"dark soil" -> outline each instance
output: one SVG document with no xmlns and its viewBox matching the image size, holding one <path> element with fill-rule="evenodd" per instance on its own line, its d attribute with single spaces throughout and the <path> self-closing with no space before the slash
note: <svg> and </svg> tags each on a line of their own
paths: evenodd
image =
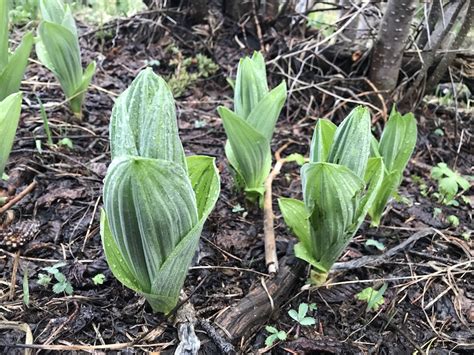
<svg viewBox="0 0 474 355">
<path fill-rule="evenodd" d="M 120 284 L 109 271 L 101 245 L 99 230 L 102 184 L 110 159 L 108 141 L 108 125 L 114 98 L 126 88 L 141 69 L 153 60 L 161 63 L 153 68 L 160 74 L 168 77 L 175 69 L 168 64 L 173 55 L 164 49 L 173 42 L 186 57 L 201 53 L 213 58 L 222 68 L 216 75 L 199 81 L 177 99 L 180 132 L 187 154 L 204 154 L 216 157 L 222 180 L 221 196 L 206 225 L 194 267 L 190 271 L 184 288 L 196 310 L 197 317 L 212 324 L 217 314 L 234 305 L 259 283 L 266 270 L 264 260 L 262 213 L 256 206 L 249 205 L 235 188 L 224 154 L 225 133 L 215 110 L 219 104 L 230 106 L 232 92 L 225 79 L 234 74 L 238 59 L 251 50 L 240 50 L 233 38 L 234 28 L 226 25 L 210 43 L 188 29 L 168 23 L 159 29 L 159 37 L 152 43 L 136 40 L 143 27 L 139 20 L 112 27 L 105 41 L 92 32 L 82 39 L 84 57 L 97 59 L 98 68 L 93 87 L 88 93 L 82 121 L 75 120 L 63 102 L 63 94 L 50 73 L 36 63 L 30 64 L 23 87 L 25 94 L 21 123 L 7 169 L 10 180 L 2 185 L 12 197 L 36 179 L 37 187 L 14 207 L 17 223 L 39 220 L 40 226 L 37 235 L 17 252 L 0 249 L 0 319 L 27 324 L 33 333 L 34 344 L 42 344 L 45 352 L 54 352 L 52 345 L 92 345 L 117 344 L 116 348 L 130 352 L 153 351 L 172 352 L 178 343 L 176 329 L 170 320 L 152 311 L 142 298 Z M 407 169 L 400 193 L 403 202 L 393 202 L 378 229 L 364 225 L 341 259 L 347 261 L 366 255 L 378 255 L 384 252 L 364 244 L 367 239 L 374 239 L 391 248 L 423 228 L 435 228 L 432 233 L 378 267 L 366 267 L 332 273 L 326 287 L 317 289 L 305 286 L 304 276 L 300 282 L 301 291 L 288 295 L 287 303 L 257 331 L 234 345 L 242 354 L 265 348 L 266 324 L 288 332 L 288 339 L 272 348 L 272 353 L 361 353 L 402 354 L 420 352 L 469 354 L 473 350 L 474 292 L 472 273 L 472 240 L 464 236 L 472 227 L 472 195 L 467 191 L 471 205 L 461 202 L 459 207 L 443 206 L 432 196 L 437 186 L 430 177 L 430 168 L 443 160 L 463 174 L 472 174 L 471 135 L 468 117 L 457 119 L 424 107 L 418 111 L 419 137 L 416 152 Z M 274 150 L 291 141 L 284 155 L 294 152 L 306 154 L 316 118 L 329 113 L 332 105 L 321 104 L 308 112 L 304 94 L 292 97 L 279 122 L 273 141 Z M 284 225 L 276 203 L 276 196 L 301 197 L 298 165 L 286 164 L 274 184 L 278 256 L 291 255 L 295 239 Z M 38 276 L 43 268 L 63 261 L 67 264 L 61 270 L 75 289 L 72 295 L 54 294 L 51 286 L 38 285 Z M 380 287 L 385 281 L 388 285 L 384 303 L 378 311 L 366 311 L 366 304 L 354 297 L 365 287 Z M 0 349 L 7 354 L 21 353 L 26 336 L 22 331 L 0 328 Z M 62 138 L 71 138 L 74 148 L 47 147 L 37 97 L 45 104 L 55 143 Z M 309 312 L 316 320 L 316 326 L 296 326 L 287 311 L 304 303 L 316 303 L 317 310 Z M 201 353 L 215 354 L 219 351 L 208 331 L 198 325 L 197 332 L 202 342 Z M 23 283 L 28 269 L 29 305 L 23 303 Z M 345 104 L 331 118 L 337 122 L 352 108 Z M 450 227 L 445 218 L 452 214 L 460 219 L 459 227 Z M 91 279 L 101 272 L 106 282 L 96 286 Z M 426 194 L 422 195 L 416 174 L 427 186 Z M 277 53 L 281 39 L 276 39 L 269 56 Z M 281 80 L 280 75 L 271 75 L 271 87 Z M 443 127 L 444 137 L 433 134 L 436 127 Z M 38 140 L 42 142 L 42 154 L 35 148 Z M 443 211 L 434 218 L 435 208 Z"/>
</svg>

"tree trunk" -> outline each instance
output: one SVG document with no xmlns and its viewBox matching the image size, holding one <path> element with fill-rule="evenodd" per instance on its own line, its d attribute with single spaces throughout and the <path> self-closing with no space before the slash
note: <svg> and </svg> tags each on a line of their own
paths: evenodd
<svg viewBox="0 0 474 355">
<path fill-rule="evenodd" d="M 418 1 L 416 0 L 390 0 L 379 28 L 379 33 L 374 48 L 371 66 L 369 73 L 369 78 L 379 91 L 384 91 L 384 96 L 388 97 L 392 90 L 396 87 L 399 75 L 403 54 L 410 31 L 410 27 Z"/>
<path fill-rule="evenodd" d="M 422 31 L 419 38 L 418 43 L 418 48 L 424 48 L 427 44 L 431 46 L 431 35 L 433 31 L 441 16 L 442 12 L 441 10 L 442 0 L 433 0 L 432 4 L 429 11 L 428 17 L 425 21 L 425 26 Z"/>
</svg>

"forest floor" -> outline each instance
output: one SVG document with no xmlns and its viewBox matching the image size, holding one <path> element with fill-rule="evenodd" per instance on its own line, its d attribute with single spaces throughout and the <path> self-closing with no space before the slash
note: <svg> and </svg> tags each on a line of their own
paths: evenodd
<svg viewBox="0 0 474 355">
<path fill-rule="evenodd" d="M 216 157 L 222 180 L 221 196 L 204 229 L 196 262 L 189 272 L 184 289 L 195 309 L 197 318 L 216 328 L 215 317 L 226 309 L 234 307 L 252 288 L 268 279 L 264 258 L 262 211 L 248 204 L 234 186 L 224 152 L 225 133 L 215 109 L 219 105 L 231 106 L 232 91 L 226 80 L 242 55 L 249 53 L 238 47 L 229 28 L 210 46 L 197 35 L 180 27 L 159 28 L 163 35 L 154 43 L 138 41 L 136 35 L 141 27 L 132 21 L 125 25 L 110 28 L 111 36 L 103 39 L 92 31 L 82 38 L 84 58 L 97 60 L 98 70 L 85 102 L 83 121 L 75 120 L 64 103 L 62 92 L 51 74 L 35 61 L 29 66 L 23 86 L 25 97 L 21 122 L 7 169 L 11 180 L 1 183 L 12 197 L 36 180 L 36 187 L 13 207 L 18 222 L 39 221 L 40 227 L 34 238 L 17 251 L 0 248 L 0 348 L 0 352 L 11 354 L 23 352 L 25 329 L 2 329 L 2 320 L 23 324 L 32 331 L 33 343 L 45 351 L 81 349 L 86 351 L 115 350 L 172 352 L 178 343 L 176 326 L 162 315 L 153 314 L 143 298 L 120 284 L 109 271 L 102 249 L 99 230 L 102 184 L 109 163 L 108 126 L 114 98 L 126 88 L 141 69 L 150 64 L 158 74 L 170 77 L 177 70 L 170 60 L 204 53 L 221 67 L 215 74 L 197 81 L 183 91 L 177 100 L 180 135 L 188 155 L 203 154 Z M 465 175 L 472 174 L 473 159 L 469 152 L 469 117 L 454 118 L 447 110 L 436 110 L 436 106 L 423 105 L 416 113 L 419 133 L 417 147 L 407 168 L 400 192 L 401 200 L 392 203 L 379 228 L 372 228 L 365 222 L 341 259 L 346 262 L 367 255 L 380 255 L 421 231 L 427 232 L 403 250 L 376 267 L 363 267 L 332 272 L 325 286 L 318 288 L 305 285 L 308 269 L 302 275 L 294 292 L 289 295 L 280 310 L 234 346 L 243 354 L 265 349 L 266 324 L 287 332 L 287 340 L 267 350 L 273 353 L 374 353 L 387 354 L 426 353 L 469 353 L 473 352 L 474 288 L 472 273 L 473 248 L 469 230 L 472 226 L 472 192 L 466 192 L 467 199 L 456 207 L 441 205 L 433 195 L 437 190 L 436 182 L 430 178 L 430 169 L 441 161 Z M 283 155 L 297 152 L 306 155 L 317 115 L 305 113 L 304 108 L 311 103 L 293 99 L 279 120 L 272 146 L 274 151 L 288 143 Z M 287 162 L 273 184 L 275 228 L 279 258 L 291 254 L 295 239 L 285 226 L 276 203 L 279 196 L 301 198 L 299 166 Z M 57 267 L 74 289 L 71 295 L 53 292 L 54 279 L 46 286 L 39 284 L 40 274 L 49 274 L 45 268 L 61 262 L 65 264 Z M 366 304 L 355 296 L 367 287 L 380 288 L 385 282 L 387 287 L 379 310 L 368 310 Z M 37 95 L 45 105 L 54 142 L 67 137 L 73 142 L 72 150 L 66 146 L 47 147 Z M 306 314 L 316 320 L 316 326 L 298 326 L 287 313 L 303 303 L 316 305 Z M 220 351 L 211 332 L 198 322 L 196 331 L 202 342 L 201 353 L 216 354 Z M 271 88 L 283 79 L 269 68 Z M 446 221 L 449 214 L 459 217 L 459 226 L 453 227 Z M 330 117 L 338 124 L 349 105 Z M 325 116 L 333 106 L 320 105 L 318 115 Z M 382 243 L 385 251 L 366 244 L 369 239 Z M 98 273 L 106 276 L 102 285 L 92 280 Z M 42 141 L 42 151 L 37 150 L 37 140 Z M 180 50 L 166 50 L 171 43 Z M 30 294 L 25 295 L 24 281 Z"/>
</svg>

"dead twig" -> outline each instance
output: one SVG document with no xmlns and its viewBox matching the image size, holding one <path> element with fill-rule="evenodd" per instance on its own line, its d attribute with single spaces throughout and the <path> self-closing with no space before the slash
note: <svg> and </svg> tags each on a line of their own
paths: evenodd
<svg viewBox="0 0 474 355">
<path fill-rule="evenodd" d="M 0 215 L 6 212 L 7 211 L 18 202 L 31 192 L 33 191 L 37 184 L 36 180 L 33 181 L 33 182 L 29 184 L 26 188 L 17 195 L 10 200 L 3 206 L 0 209 Z"/>
<path fill-rule="evenodd" d="M 332 270 L 350 270 L 368 266 L 375 266 L 380 265 L 386 262 L 393 256 L 409 247 L 415 242 L 422 238 L 431 234 L 435 233 L 434 229 L 428 228 L 419 231 L 406 240 L 382 254 L 377 256 L 364 256 L 360 258 L 346 262 L 341 262 L 333 264 Z"/>
<path fill-rule="evenodd" d="M 270 275 L 275 274 L 278 270 L 278 259 L 276 249 L 274 226 L 273 222 L 274 218 L 272 202 L 272 184 L 274 179 L 280 172 L 285 160 L 281 158 L 281 152 L 289 146 L 290 142 L 289 142 L 279 148 L 275 154 L 276 163 L 273 169 L 267 178 L 264 185 L 265 189 L 263 210 L 264 214 L 264 234 L 265 260 L 266 266 Z"/>
</svg>

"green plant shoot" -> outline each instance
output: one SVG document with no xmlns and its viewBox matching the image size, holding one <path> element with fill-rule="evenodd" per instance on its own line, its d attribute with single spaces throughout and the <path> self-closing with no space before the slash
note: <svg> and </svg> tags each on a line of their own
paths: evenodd
<svg viewBox="0 0 474 355">
<path fill-rule="evenodd" d="M 264 183 L 271 169 L 272 159 L 270 145 L 276 123 L 287 96 L 286 84 L 283 82 L 269 92 L 267 83 L 265 62 L 261 53 L 255 52 L 252 57 L 241 58 L 238 68 L 234 91 L 234 112 L 222 106 L 217 109 L 222 120 L 228 140 L 225 147 L 226 155 L 235 172 L 238 184 L 243 187 L 249 199 L 254 200 L 264 195 Z"/>
<path fill-rule="evenodd" d="M 12 148 L 21 112 L 22 94 L 18 92 L 10 95 L 2 101 L 0 103 L 0 130 L 1 134 L 0 145 L 0 177 L 3 175 L 6 164 Z"/>
<path fill-rule="evenodd" d="M 40 60 L 57 78 L 69 102 L 72 112 L 81 118 L 82 112 L 82 106 L 85 94 L 95 72 L 96 68 L 95 62 L 91 62 L 83 72 L 81 61 L 81 56 L 76 25 L 69 6 L 64 4 L 61 0 L 40 0 L 40 8 L 42 20 L 38 28 L 38 34 L 39 40 L 36 44 L 36 51 Z"/>
<path fill-rule="evenodd" d="M 380 157 L 369 158 L 371 141 L 370 114 L 366 108 L 356 107 L 338 127 L 327 120 L 321 119 L 317 122 L 310 149 L 310 162 L 301 167 L 301 177 L 304 201 L 287 198 L 279 198 L 279 205 L 286 223 L 299 239 L 299 243 L 295 247 L 295 255 L 311 264 L 314 271 L 314 282 L 323 283 L 330 269 L 340 256 L 360 226 L 374 200 L 383 178 L 383 163 Z"/>
<path fill-rule="evenodd" d="M 20 86 L 28 61 L 29 56 L 34 42 L 33 34 L 29 32 L 25 34 L 17 48 L 13 53 L 9 54 L 8 34 L 9 36 L 8 27 L 9 23 L 8 19 L 9 9 L 9 0 L 1 0 L 0 3 L 0 102 L 8 96 L 19 91 Z"/>
<path fill-rule="evenodd" d="M 372 156 L 382 156 L 385 167 L 383 181 L 382 185 L 378 192 L 374 202 L 369 209 L 369 214 L 373 225 L 378 226 L 385 208 L 389 200 L 396 192 L 402 180 L 403 173 L 416 145 L 417 133 L 416 119 L 412 113 L 401 115 L 394 107 L 391 112 L 389 119 L 383 131 L 380 142 L 373 138 L 371 144 Z"/>
<path fill-rule="evenodd" d="M 174 102 L 169 86 L 149 68 L 140 73 L 127 90 L 119 96 L 114 106 L 111 120 L 110 139 L 113 160 L 106 175 L 104 190 L 104 207 L 101 218 L 101 235 L 107 261 L 115 277 L 127 287 L 143 295 L 156 312 L 169 313 L 176 305 L 189 267 L 197 247 L 202 228 L 218 197 L 220 189 L 220 182 L 214 159 L 206 156 L 186 157 L 179 137 Z"/>
</svg>

